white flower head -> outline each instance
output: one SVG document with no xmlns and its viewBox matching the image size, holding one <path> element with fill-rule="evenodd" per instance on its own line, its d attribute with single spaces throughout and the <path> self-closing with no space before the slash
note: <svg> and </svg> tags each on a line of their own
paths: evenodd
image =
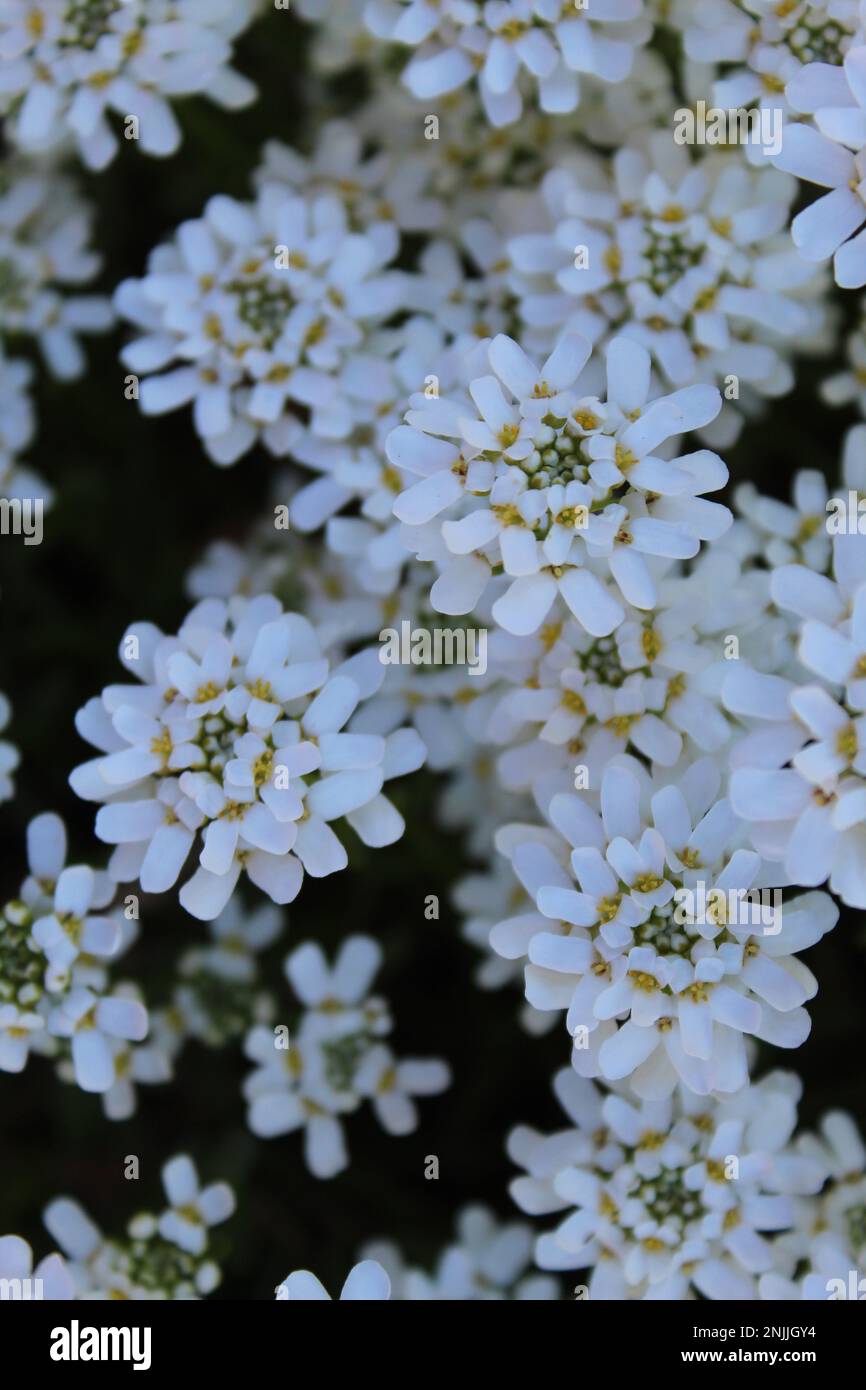
<svg viewBox="0 0 866 1390">
<path fill-rule="evenodd" d="M 771 573 L 771 595 L 777 609 L 793 616 L 796 625 L 798 666 L 781 674 L 762 674 L 744 662 L 731 669 L 722 692 L 727 707 L 751 732 L 735 747 L 730 799 L 739 815 L 751 823 L 753 843 L 767 859 L 783 864 L 789 881 L 812 887 L 829 880 L 830 888 L 851 906 L 866 907 L 866 783 L 866 536 L 857 533 L 855 516 L 853 532 L 833 536 L 833 577 L 799 564 L 783 564 Z M 858 469 L 862 470 L 862 454 L 855 454 Z"/>
<path fill-rule="evenodd" d="M 49 169 L 43 172 L 13 161 L 0 183 L 0 260 L 4 269 L 0 294 L 0 335 L 7 341 L 19 338 L 34 339 L 52 375 L 64 381 L 82 376 L 86 359 L 78 337 L 83 334 L 106 331 L 114 321 L 110 303 L 104 296 L 82 294 L 77 291 L 94 278 L 100 267 L 99 257 L 89 248 L 91 213 L 72 180 Z"/>
<path fill-rule="evenodd" d="M 158 1229 L 161 1236 L 192 1255 L 201 1256 L 208 1245 L 208 1229 L 227 1220 L 235 1210 L 235 1200 L 231 1189 L 227 1183 L 213 1183 L 202 1189 L 192 1160 L 187 1155 L 180 1155 L 167 1162 L 162 1171 L 162 1180 L 170 1206 L 158 1219 Z"/>
<path fill-rule="evenodd" d="M 122 353 L 129 370 L 143 377 L 139 404 L 146 414 L 161 414 L 192 403 L 196 428 L 210 457 L 219 464 L 234 464 L 260 437 L 272 453 L 285 455 L 302 435 L 301 420 L 309 416 L 309 431 L 325 440 L 342 440 L 352 431 L 353 415 L 340 390 L 344 373 L 354 368 L 357 381 L 367 359 L 360 355 L 368 332 L 391 317 L 402 301 L 403 275 L 389 268 L 400 240 L 394 223 L 378 221 L 360 231 L 353 230 L 343 198 L 333 191 L 296 192 L 282 181 L 268 181 L 251 204 L 221 195 L 210 198 L 202 217 L 181 224 L 174 239 L 152 253 L 144 278 L 122 282 L 116 293 L 117 310 L 141 331 Z"/>
<path fill-rule="evenodd" d="M 412 1132 L 419 1122 L 413 1097 L 440 1093 L 450 1082 L 449 1068 L 439 1060 L 397 1059 L 382 1039 L 392 1028 L 384 1003 L 367 992 L 381 961 L 381 950 L 371 938 L 353 936 L 344 943 L 332 968 L 317 945 L 309 942 L 297 948 L 286 960 L 286 973 L 304 1009 L 296 1026 L 289 1026 L 289 1037 L 281 1040 L 278 1029 L 253 1028 L 246 1041 L 246 1054 L 257 1066 L 244 1085 L 250 1129 L 261 1137 L 272 1137 L 303 1128 L 306 1163 L 316 1177 L 330 1178 L 348 1166 L 341 1116 L 356 1110 L 368 1099 L 383 1129 L 396 1136 Z"/>
<path fill-rule="evenodd" d="M 345 817 L 366 845 L 391 845 L 403 833 L 403 819 L 382 792 L 384 780 L 420 766 L 425 750 L 414 730 L 398 730 L 387 738 L 353 733 L 347 726 L 361 702 L 376 692 L 385 671 L 372 649 L 331 668 L 312 625 L 298 614 L 284 613 L 278 600 L 266 594 L 254 599 L 205 600 L 192 610 L 175 638 L 145 624 L 129 630 L 122 645 L 124 664 L 143 684 L 111 687 L 81 710 L 78 729 L 104 753 L 72 774 L 72 785 L 84 798 L 107 803 L 96 817 L 98 837 L 118 846 L 109 869 L 119 882 L 138 878 L 145 892 L 161 892 L 173 887 L 195 845 L 199 866 L 180 891 L 180 903 L 194 916 L 210 921 L 224 910 L 242 871 L 278 904 L 296 897 L 305 871 L 318 878 L 346 867 L 347 853 L 331 824 Z"/>
<path fill-rule="evenodd" d="M 599 816 L 580 794 L 559 794 L 551 801 L 548 817 L 561 839 L 542 827 L 505 827 L 498 838 L 537 909 L 504 919 L 491 932 L 491 945 L 508 960 L 527 956 L 526 997 L 537 1009 L 567 1009 L 567 1027 L 574 1038 L 573 1065 L 582 1074 L 617 1081 L 627 1077 L 635 1094 L 649 1101 L 668 1096 L 680 1081 L 698 1095 L 737 1091 L 749 1079 L 745 1037 L 752 1034 L 781 1046 L 798 1047 L 810 1030 L 804 1003 L 816 993 L 817 981 L 792 953 L 813 944 L 834 925 L 839 913 L 827 895 L 810 893 L 765 913 L 762 899 L 747 896 L 763 880 L 760 856 L 742 847 L 744 831 L 726 798 L 719 797 L 720 772 L 710 758 L 691 765 L 679 779 L 642 788 L 638 765 L 622 758 L 611 761 L 602 779 Z"/>
<path fill-rule="evenodd" d="M 477 76 L 479 94 L 488 120 L 495 126 L 511 125 L 522 116 L 524 91 L 547 113 L 572 112 L 580 100 L 582 75 L 589 74 L 611 84 L 623 80 L 630 72 L 636 49 L 650 37 L 651 27 L 643 18 L 643 0 L 596 0 L 588 7 L 563 6 L 560 0 L 444 0 L 434 7 L 422 0 L 373 0 L 364 15 L 376 36 L 418 49 L 406 66 L 403 79 L 415 98 L 426 100 L 455 91 Z"/>
<path fill-rule="evenodd" d="M 547 227 L 512 236 L 506 243 L 529 346 L 549 344 L 551 332 L 577 331 L 605 341 L 613 331 L 638 340 L 649 352 L 663 379 L 677 388 L 704 381 L 725 390 L 725 412 L 700 426 L 707 442 L 727 446 L 764 397 L 774 398 L 792 387 L 790 358 L 795 348 L 816 335 L 826 316 L 819 296 L 823 278 L 794 254 L 784 231 L 796 190 L 795 182 L 769 167 L 751 171 L 746 163 L 712 147 L 677 145 L 667 130 L 631 139 L 608 160 L 586 155 L 548 171 L 540 186 Z"/>
<path fill-rule="evenodd" d="M 509 586 L 493 605 L 493 616 L 508 632 L 531 635 L 544 623 L 559 597 L 592 637 L 608 637 L 625 618 L 621 597 L 640 609 L 653 609 L 657 600 L 656 577 L 673 561 L 697 555 L 701 540 L 718 538 L 731 523 L 728 510 L 701 495 L 723 487 L 728 474 L 720 458 L 707 449 L 666 459 L 666 442 L 713 419 L 721 407 L 720 394 L 711 386 L 695 385 L 665 397 L 652 398 L 649 353 L 628 338 L 614 339 L 607 353 L 607 400 L 581 388 L 579 378 L 590 356 L 590 343 L 576 335 L 565 336 L 541 368 L 533 363 L 514 340 L 501 335 L 479 347 L 467 362 L 468 390 L 464 396 L 430 401 L 415 397 L 405 425 L 392 432 L 387 445 L 390 461 L 418 479 L 395 500 L 394 512 L 405 525 L 405 540 L 427 558 L 434 553 L 442 571 L 431 591 L 431 602 L 439 612 L 467 613 L 478 603 L 493 572 L 503 571 Z"/>
<path fill-rule="evenodd" d="M 125 120 L 135 140 L 146 153 L 164 158 L 180 147 L 181 133 L 168 98 L 203 92 L 219 104 L 233 109 L 247 104 L 255 94 L 254 86 L 230 68 L 231 39 L 249 23 L 256 9 L 252 0 L 111 0 L 105 3 L 31 5 L 25 0 L 5 0 L 0 10 L 0 47 L 5 65 L 0 104 L 14 142 L 25 152 L 42 151 L 73 140 L 86 166 L 102 170 L 118 152 L 119 142 L 112 124 Z"/>
<path fill-rule="evenodd" d="M 594 1300 L 662 1299 L 679 1300 L 695 1296 L 718 1300 L 755 1299 L 758 1276 L 774 1267 L 773 1235 L 795 1225 L 797 1196 L 818 1192 L 827 1174 L 819 1160 L 795 1154 L 790 1145 L 800 1088 L 795 1078 L 774 1073 L 726 1102 L 701 1101 L 683 1089 L 666 1101 L 640 1103 L 626 1093 L 601 1094 L 591 1083 L 566 1070 L 555 1077 L 554 1089 L 574 1128 L 547 1137 L 520 1126 L 509 1139 L 510 1157 L 527 1172 L 512 1183 L 511 1194 L 523 1210 L 535 1215 L 562 1213 L 556 1227 L 537 1241 L 536 1260 L 543 1269 L 590 1269 L 589 1297 Z"/>
</svg>

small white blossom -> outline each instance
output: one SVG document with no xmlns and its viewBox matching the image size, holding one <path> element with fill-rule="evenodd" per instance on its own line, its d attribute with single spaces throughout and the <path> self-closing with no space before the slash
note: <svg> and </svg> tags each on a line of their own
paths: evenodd
<svg viewBox="0 0 866 1390">
<path fill-rule="evenodd" d="M 246 1054 L 258 1067 L 244 1083 L 250 1128 L 261 1137 L 272 1137 L 303 1128 L 306 1165 L 317 1178 L 330 1178 L 348 1165 L 341 1117 L 358 1109 L 366 1098 L 386 1131 L 395 1135 L 407 1134 L 418 1126 L 414 1096 L 437 1094 L 449 1085 L 450 1071 L 440 1060 L 396 1059 L 382 1039 L 392 1028 L 385 1004 L 367 993 L 381 960 L 381 951 L 369 937 L 351 937 L 343 944 L 333 967 L 329 967 L 320 948 L 312 942 L 299 947 L 286 960 L 286 974 L 304 1009 L 297 1026 L 290 1026 L 288 1039 L 280 1039 L 277 1029 L 253 1028 L 246 1041 Z"/>
<path fill-rule="evenodd" d="M 82 376 L 86 360 L 78 338 L 83 334 L 105 331 L 114 322 L 110 302 L 102 296 L 76 293 L 96 276 L 101 259 L 89 249 L 91 214 L 71 179 L 48 170 L 43 173 L 14 162 L 0 185 L 0 262 L 4 268 L 0 285 L 0 336 L 8 342 L 23 338 L 35 340 L 52 375 L 66 381 Z"/>
</svg>

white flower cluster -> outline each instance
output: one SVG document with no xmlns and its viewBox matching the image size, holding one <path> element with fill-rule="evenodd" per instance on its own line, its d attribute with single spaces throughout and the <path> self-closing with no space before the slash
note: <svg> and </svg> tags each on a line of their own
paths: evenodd
<svg viewBox="0 0 866 1390">
<path fill-rule="evenodd" d="M 665 442 L 714 419 L 722 404 L 716 388 L 701 385 L 654 399 L 650 395 L 651 357 L 641 345 L 619 337 L 608 348 L 606 399 L 581 388 L 579 377 L 591 353 L 588 341 L 566 335 L 541 368 L 535 365 L 514 340 L 501 334 L 472 354 L 465 396 L 413 401 L 406 424 L 390 434 L 386 447 L 392 464 L 413 476 L 412 484 L 394 500 L 394 514 L 404 523 L 406 544 L 426 560 L 442 555 L 441 572 L 429 595 L 438 612 L 464 615 L 477 606 L 493 573 L 504 574 L 511 582 L 492 607 L 493 618 L 506 631 L 522 637 L 536 633 L 559 598 L 588 635 L 606 638 L 624 621 L 623 600 L 645 611 L 655 607 L 657 561 L 694 557 L 702 540 L 718 538 L 731 522 L 726 507 L 703 500 L 702 494 L 724 487 L 728 473 L 718 456 L 705 449 L 663 460 Z"/>
<path fill-rule="evenodd" d="M 244 1083 L 250 1129 L 259 1136 L 268 1138 L 303 1129 L 306 1165 L 317 1178 L 332 1178 L 348 1165 L 341 1118 L 369 1101 L 382 1127 L 392 1135 L 407 1135 L 418 1126 L 414 1096 L 437 1094 L 447 1087 L 451 1077 L 447 1065 L 439 1060 L 396 1059 L 384 1040 L 393 1026 L 385 1003 L 367 992 L 381 962 L 381 949 L 370 937 L 349 937 L 342 945 L 333 967 L 329 967 L 320 947 L 312 941 L 298 947 L 285 961 L 286 976 L 304 1009 L 296 1026 L 254 1027 L 246 1038 L 245 1052 L 257 1066 Z"/>
<path fill-rule="evenodd" d="M 607 342 L 613 329 L 630 335 L 646 347 L 665 380 L 678 387 L 702 380 L 722 387 L 727 401 L 740 403 L 712 426 L 710 437 L 727 445 L 748 413 L 753 415 L 762 398 L 775 398 L 791 388 L 790 349 L 818 339 L 826 311 L 819 297 L 823 278 L 792 251 L 785 230 L 796 191 L 793 181 L 768 168 L 754 169 L 714 147 L 691 148 L 673 143 L 669 129 L 631 138 L 608 161 L 584 155 L 548 172 L 541 185 L 548 227 L 514 236 L 508 243 L 521 312 L 532 341 L 548 345 L 552 333 L 575 330 Z"/>
<path fill-rule="evenodd" d="M 302 1131 L 306 1168 L 331 1179 L 349 1166 L 343 1119 L 368 1103 L 389 1135 L 417 1129 L 416 1099 L 450 1085 L 446 1063 L 394 1055 L 388 1006 L 370 993 L 383 951 L 370 937 L 347 934 L 331 962 L 315 939 L 294 947 L 283 966 L 297 1003 L 285 1021 L 266 966 L 304 882 L 349 868 L 346 823 L 366 848 L 393 847 L 407 828 L 384 783 L 427 765 L 439 777 L 430 816 L 462 839 L 474 868 L 452 890 L 464 938 L 482 952 L 478 984 L 521 986 L 528 1034 L 558 1029 L 570 1061 L 554 1080 L 569 1126 L 548 1136 L 521 1126 L 509 1138 L 517 1206 L 558 1223 L 542 1236 L 471 1206 L 431 1273 L 388 1242 L 364 1247 L 339 1296 L 346 1300 L 543 1300 L 561 1297 L 556 1271 L 578 1271 L 578 1296 L 600 1299 L 827 1299 L 866 1265 L 866 1151 L 851 1117 L 832 1111 L 815 1135 L 796 1135 L 799 1079 L 767 1068 L 767 1051 L 801 1047 L 821 981 L 801 957 L 836 926 L 841 904 L 866 909 L 866 521 L 866 424 L 846 432 L 837 484 L 818 466 L 792 473 L 789 500 L 765 496 L 746 478 L 721 502 L 738 440 L 793 389 L 799 354 L 830 355 L 848 330 L 848 365 L 824 374 L 824 400 L 866 413 L 866 333 L 843 324 L 825 260 L 842 288 L 866 285 L 866 1 L 852 0 L 351 0 L 299 0 L 301 17 L 319 26 L 312 53 L 323 107 L 330 74 L 360 63 L 365 77 L 351 113 L 264 148 L 246 199 L 215 193 L 116 290 L 113 309 L 134 329 L 120 353 L 147 416 L 187 407 L 211 461 L 234 465 L 259 444 L 285 464 L 246 543 L 213 542 L 187 579 L 193 606 L 174 635 L 134 622 L 119 645 L 129 682 L 110 685 L 78 711 L 77 730 L 97 753 L 70 775 L 74 792 L 97 805 L 96 838 L 113 847 L 107 873 L 65 863 L 65 833 L 54 815 L 30 825 L 30 876 L 0 919 L 0 1069 L 21 1072 L 31 1050 L 49 1055 L 116 1120 L 133 1113 L 136 1084 L 168 1081 L 185 1041 L 242 1048 L 253 1067 L 242 1085 L 249 1129 L 261 1139 Z M 197 92 L 234 107 L 252 94 L 229 66 L 233 42 L 257 6 L 188 0 L 28 5 L 0 0 L 0 99 L 16 154 L 0 196 L 0 339 L 35 343 L 56 377 L 81 375 L 80 333 L 110 326 L 108 301 L 67 292 L 95 276 L 87 210 L 63 176 L 23 157 L 71 136 L 91 169 L 112 159 L 117 121 L 135 119 L 147 153 L 170 154 L 180 141 L 170 99 Z M 125 1240 L 104 1239 L 67 1198 L 48 1208 L 47 1225 L 64 1252 L 35 1267 L 51 1296 L 197 1298 L 217 1285 L 206 1232 L 234 1207 L 224 1183 L 201 1189 L 190 1159 L 166 1165 L 167 1212 L 135 1219 Z M 113 902 L 118 883 L 177 899 L 210 933 L 183 945 L 171 989 L 149 1018 L 135 987 L 108 979 L 136 929 Z M 0 356 L 0 478 L 9 499 L 49 494 L 20 461 L 33 435 L 29 363 Z M 777 153 L 730 138 L 684 145 L 672 136 L 677 105 L 707 100 L 782 122 Z M 295 1270 L 276 1289 L 277 1300 L 330 1298 L 311 1271 Z M 4 1237 L 0 1273 L 30 1278 L 30 1247 Z M 0 744 L 0 798 L 10 795 L 16 751 Z M 794 214 L 800 178 L 830 190 Z M 269 901 L 247 905 L 249 883 Z"/>
<path fill-rule="evenodd" d="M 91 169 L 102 169 L 116 156 L 119 145 L 110 117 L 126 123 L 124 134 L 152 156 L 172 155 L 181 144 L 181 133 L 169 100 L 200 92 L 231 110 L 245 105 L 256 96 L 253 85 L 230 67 L 232 39 L 252 21 L 257 0 L 48 0 L 34 5 L 28 0 L 4 0 L 0 8 L 0 56 L 3 66 L 0 87 L 0 108 L 13 141 L 22 151 L 33 152 L 73 143 L 84 163 Z"/>
<path fill-rule="evenodd" d="M 414 730 L 401 729 L 386 737 L 354 732 L 351 721 L 360 704 L 375 694 L 385 674 L 374 649 L 332 666 L 310 621 L 297 614 L 284 612 L 277 598 L 264 594 L 254 599 L 205 600 L 189 612 L 176 637 L 167 637 L 150 624 L 133 625 L 121 642 L 121 661 L 141 684 L 109 687 L 79 712 L 77 728 L 102 753 L 72 773 L 72 787 L 86 799 L 105 803 L 95 821 L 98 838 L 117 846 L 108 870 L 117 882 L 139 881 L 144 892 L 165 892 L 175 885 L 194 847 L 199 847 L 197 868 L 180 890 L 180 905 L 202 921 L 216 918 L 229 901 L 242 871 L 276 903 L 287 904 L 297 895 L 305 872 L 320 878 L 346 867 L 347 851 L 331 825 L 345 818 L 365 845 L 392 844 L 403 832 L 402 816 L 382 792 L 384 781 L 417 768 L 424 760 L 424 747 Z"/>
<path fill-rule="evenodd" d="M 628 1077 L 636 1095 L 647 1100 L 669 1096 L 679 1082 L 699 1096 L 740 1090 L 749 1077 L 745 1038 L 752 1034 L 778 1046 L 797 1047 L 809 1033 L 804 1004 L 818 988 L 813 976 L 792 953 L 813 944 L 836 923 L 838 912 L 827 894 L 808 894 L 779 906 L 777 921 L 768 921 L 744 899 L 755 883 L 764 881 L 760 855 L 741 846 L 744 836 L 728 799 L 719 797 L 719 770 L 710 759 L 693 762 L 677 781 L 642 787 L 639 765 L 619 758 L 607 764 L 600 790 L 600 816 L 577 794 L 558 794 L 547 811 L 553 830 L 542 838 L 533 827 L 505 827 L 498 837 L 535 908 L 494 925 L 490 942 L 507 959 L 527 957 L 526 996 L 537 1009 L 567 1009 L 567 1027 L 575 1039 L 574 1066 L 582 1074 L 612 1081 Z"/>
<path fill-rule="evenodd" d="M 132 373 L 143 376 L 140 401 L 144 413 L 159 414 L 192 403 L 196 427 L 210 456 L 220 464 L 234 463 L 260 438 L 272 453 L 285 455 L 309 433 L 340 442 L 353 432 L 352 401 L 368 399 L 380 389 L 376 362 L 365 351 L 371 333 L 393 315 L 405 294 L 404 276 L 390 268 L 400 241 L 391 218 L 378 217 L 356 230 L 344 201 L 326 188 L 295 191 L 289 181 L 265 179 L 252 204 L 219 195 L 209 201 L 201 218 L 182 223 L 174 240 L 153 252 L 143 279 L 125 281 L 115 294 L 119 313 L 134 323 L 141 334 L 124 351 L 123 360 Z"/>
<path fill-rule="evenodd" d="M 479 94 L 486 116 L 494 126 L 507 126 L 521 119 L 525 89 L 544 112 L 555 114 L 573 111 L 581 99 L 581 82 L 589 75 L 613 84 L 629 77 L 637 47 L 647 41 L 652 29 L 644 14 L 643 0 L 593 0 L 591 5 L 563 5 L 560 0 L 445 0 L 434 6 L 423 0 L 372 0 L 363 14 L 368 27 L 378 38 L 415 49 L 402 76 L 413 97 L 427 101 L 441 97 L 477 78 Z"/>
<path fill-rule="evenodd" d="M 7 903 L 0 918 L 0 1069 L 14 1074 L 24 1070 L 31 1051 L 61 1059 L 61 1072 L 85 1091 L 100 1094 L 110 1117 L 122 1118 L 133 1111 L 132 1082 L 168 1079 L 160 1061 L 149 1049 L 137 1049 L 148 1033 L 148 1014 L 134 985 L 112 983 L 108 971 L 136 940 L 135 916 L 112 905 L 117 889 L 107 874 L 84 865 L 66 865 L 66 831 L 59 817 L 50 812 L 36 817 L 28 828 L 29 873 L 17 899 Z"/>
<path fill-rule="evenodd" d="M 29 339 L 37 345 L 51 374 L 65 381 L 81 377 L 86 364 L 79 335 L 104 331 L 114 322 L 110 303 L 104 296 L 75 293 L 95 277 L 100 267 L 100 257 L 89 248 L 92 214 L 70 178 L 50 168 L 14 160 L 0 176 L 0 341 L 6 345 Z M 25 425 L 26 416 L 20 405 L 3 424 L 9 432 L 7 446 L 17 450 L 29 442 L 31 429 Z M 20 365 L 10 384 L 19 392 L 26 383 Z M 13 369 L 4 363 L 4 376 Z"/>
<path fill-rule="evenodd" d="M 104 1236 L 77 1202 L 64 1196 L 53 1200 L 45 1210 L 44 1221 L 48 1230 L 63 1252 L 66 1277 L 71 1279 L 73 1292 L 54 1296 L 84 1300 L 196 1300 L 216 1290 L 222 1274 L 209 1249 L 209 1229 L 227 1220 L 235 1210 L 234 1194 L 228 1184 L 219 1181 L 201 1188 L 193 1160 L 187 1155 L 178 1155 L 163 1165 L 162 1180 L 168 1206 L 158 1215 L 143 1212 L 130 1220 L 125 1236 Z"/>
<path fill-rule="evenodd" d="M 218 1182 L 201 1189 L 194 1164 L 187 1155 L 178 1155 L 163 1166 L 162 1179 L 168 1205 L 159 1216 L 142 1213 L 129 1222 L 126 1235 L 104 1237 L 77 1201 L 63 1196 L 50 1202 L 44 1213 L 45 1226 L 63 1253 L 50 1255 L 33 1268 L 31 1248 L 21 1237 L 11 1235 L 0 1238 L 0 1278 L 20 1281 L 39 1280 L 39 1293 L 16 1295 L 66 1301 L 119 1300 L 196 1300 L 214 1291 L 221 1281 L 221 1271 L 209 1252 L 209 1229 L 230 1218 L 235 1208 L 234 1194 L 227 1183 Z"/>
<path fill-rule="evenodd" d="M 775 1072 L 728 1101 L 705 1103 L 684 1089 L 668 1100 L 641 1103 L 616 1090 L 605 1094 L 567 1069 L 555 1077 L 556 1094 L 572 1126 L 548 1137 L 521 1126 L 509 1138 L 510 1156 L 526 1172 L 512 1183 L 512 1193 L 520 1208 L 535 1215 L 561 1214 L 557 1226 L 539 1239 L 536 1255 L 543 1269 L 592 1271 L 583 1296 L 603 1300 L 703 1298 L 740 1301 L 773 1296 L 774 1283 L 793 1267 L 788 1232 L 800 1221 L 800 1203 L 812 1201 L 831 1175 L 819 1144 L 792 1140 L 801 1088 L 796 1076 Z M 846 1121 L 837 1120 L 850 1152 L 859 1146 Z"/>
</svg>

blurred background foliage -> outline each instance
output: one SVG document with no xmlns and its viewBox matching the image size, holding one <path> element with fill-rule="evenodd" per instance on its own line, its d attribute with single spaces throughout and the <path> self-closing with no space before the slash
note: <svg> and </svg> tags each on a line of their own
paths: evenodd
<svg viewBox="0 0 866 1390">
<path fill-rule="evenodd" d="M 420 1128 L 403 1140 L 387 1137 L 366 1108 L 346 1121 L 351 1167 L 332 1182 L 318 1182 L 304 1168 L 299 1135 L 261 1142 L 246 1131 L 240 1085 L 250 1066 L 235 1046 L 217 1052 L 188 1043 L 171 1085 L 140 1088 L 137 1116 L 117 1124 L 103 1118 L 100 1101 L 54 1079 L 52 1063 L 33 1057 L 23 1077 L 0 1074 L 0 1232 L 22 1233 L 42 1255 L 50 1246 L 40 1212 L 55 1194 L 75 1195 L 107 1234 L 120 1231 L 134 1211 L 161 1207 L 160 1165 L 178 1151 L 193 1154 L 203 1180 L 228 1179 L 238 1192 L 238 1214 L 216 1234 L 224 1256 L 224 1283 L 216 1298 L 269 1298 L 288 1270 L 310 1266 L 336 1290 L 364 1240 L 393 1237 L 413 1263 L 429 1263 L 452 1236 L 454 1215 L 465 1202 L 482 1200 L 505 1216 L 516 1216 L 505 1189 L 513 1171 L 504 1152 L 504 1137 L 518 1121 L 554 1129 L 563 1123 L 549 1080 L 569 1056 L 563 1031 L 533 1040 L 518 1026 L 518 991 L 480 992 L 471 980 L 478 953 L 461 941 L 449 894 L 455 879 L 472 867 L 458 839 L 435 824 L 436 779 L 424 772 L 398 785 L 396 797 L 410 830 L 395 848 L 371 853 L 353 839 L 349 870 L 324 881 L 306 880 L 281 941 L 264 956 L 262 976 L 279 1000 L 277 1019 L 288 1017 L 290 997 L 280 966 L 289 947 L 316 938 L 331 953 L 349 933 L 366 932 L 380 940 L 387 960 L 375 987 L 393 1003 L 397 1055 L 444 1055 L 455 1073 L 450 1091 L 422 1103 Z M 57 810 L 69 826 L 71 862 L 105 862 L 92 831 L 94 808 L 72 795 L 68 771 L 90 753 L 73 729 L 73 713 L 93 694 L 122 677 L 116 650 L 127 623 L 144 618 L 174 632 L 188 608 L 184 576 L 211 539 L 241 539 L 269 509 L 275 462 L 260 448 L 231 469 L 219 470 L 203 455 L 187 410 L 148 420 L 124 397 L 119 330 L 87 343 L 88 373 L 71 386 L 55 383 L 36 365 L 37 440 L 28 458 L 57 493 L 39 548 L 8 538 L 0 544 L 0 621 L 3 631 L 0 685 L 13 702 L 10 735 L 22 752 L 15 800 L 0 807 L 3 900 L 15 895 L 24 871 L 24 833 L 31 816 Z M 104 256 L 101 289 L 143 272 L 148 251 L 219 191 L 245 198 L 262 143 L 271 137 L 308 149 L 311 104 L 344 112 L 361 87 L 355 74 L 322 89 L 304 76 L 308 31 L 288 13 L 273 11 L 239 40 L 236 66 L 259 84 L 259 101 L 238 115 L 195 99 L 178 107 L 185 137 L 180 152 L 167 162 L 143 158 L 131 142 L 105 173 L 80 179 L 95 209 L 94 241 Z M 866 1047 L 866 921 L 850 913 L 805 959 L 820 981 L 810 1040 L 794 1055 L 763 1048 L 762 1067 L 791 1066 L 806 1082 L 801 1117 L 810 1124 L 828 1107 L 845 1106 L 866 1123 L 863 1064 Z M 785 498 L 797 468 L 818 467 L 835 479 L 841 440 L 854 415 L 822 406 L 817 382 L 843 355 L 799 362 L 795 392 L 775 404 L 726 454 L 733 482 L 750 477 L 762 492 Z M 186 916 L 170 896 L 142 899 L 140 939 L 116 975 L 140 982 L 151 1005 L 166 1002 L 178 954 L 205 936 L 205 927 Z M 838 296 L 840 336 L 857 311 L 856 295 Z M 124 1158 L 139 1155 L 140 1181 L 124 1180 Z M 440 1160 L 439 1181 L 423 1178 L 426 1154 Z M 424 898 L 439 896 L 440 920 L 424 918 Z"/>
</svg>

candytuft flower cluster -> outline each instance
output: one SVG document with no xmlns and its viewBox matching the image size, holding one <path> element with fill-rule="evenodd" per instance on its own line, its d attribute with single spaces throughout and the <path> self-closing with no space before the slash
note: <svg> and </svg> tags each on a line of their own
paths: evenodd
<svg viewBox="0 0 866 1390">
<path fill-rule="evenodd" d="M 234 1258 L 220 1227 L 233 1215 L 274 1225 L 281 1253 L 261 1278 L 276 1301 L 643 1301 L 835 1301 L 866 1282 L 866 1154 L 858 1117 L 835 1108 L 804 1130 L 797 1062 L 830 994 L 856 951 L 866 896 L 866 423 L 866 319 L 851 290 L 866 286 L 866 1 L 489 0 L 0 0 L 0 108 L 9 152 L 0 181 L 0 547 L 34 612 L 70 577 L 57 691 L 22 692 L 42 631 L 26 623 L 0 699 L 0 801 L 27 834 L 26 867 L 12 861 L 0 919 L 0 1072 L 55 1077 L 113 1138 L 161 1086 L 184 1098 L 198 1067 L 215 1067 L 214 1165 L 233 1180 L 203 1183 L 186 1152 L 163 1165 L 165 1205 L 105 1237 L 71 1197 L 48 1202 L 46 1256 L 17 1234 L 0 1237 L 0 1281 L 56 1299 L 204 1299 Z M 515 1088 L 488 1019 L 498 1007 L 518 1041 L 522 1085 L 548 1100 L 539 1036 L 561 1052 L 552 1087 L 566 1118 L 554 1131 L 509 1128 L 510 1190 L 465 1193 L 435 1242 L 402 1227 L 439 1169 L 443 1114 L 476 1156 L 501 1141 L 476 1117 Z M 105 389 L 153 466 L 102 533 L 116 475 L 93 482 Z M 87 508 L 95 576 L 113 546 L 130 571 L 106 605 L 124 674 L 107 678 L 101 626 L 79 643 L 94 580 L 70 541 L 78 508 Z M 118 246 L 105 209 L 137 180 L 159 192 L 146 235 Z M 436 949 L 460 939 L 453 958 L 480 986 L 471 1010 L 456 1010 Z M 97 691 L 65 717 L 70 746 L 38 736 L 38 707 Z M 153 496 L 172 523 L 141 548 L 127 542 Z M 346 1174 L 378 1126 L 375 1195 Z M 263 1173 L 296 1163 L 275 1204 L 249 1199 Z M 390 1160 L 412 1173 L 404 1201 L 387 1201 Z M 253 104 L 261 85 L 263 129 L 219 117 Z M 46 783 L 69 798 L 67 821 L 38 807 Z M 309 1248 L 302 1215 L 314 1201 L 332 1203 Z M 773 147 L 741 138 L 750 117 L 777 132 Z M 160 158 L 167 195 L 127 146 Z M 406 902 L 392 886 L 399 868 L 414 876 Z M 396 1009 L 372 991 L 382 968 Z M 106 425 L 120 476 L 125 448 Z M 73 728 L 89 748 L 76 767 Z"/>
</svg>

